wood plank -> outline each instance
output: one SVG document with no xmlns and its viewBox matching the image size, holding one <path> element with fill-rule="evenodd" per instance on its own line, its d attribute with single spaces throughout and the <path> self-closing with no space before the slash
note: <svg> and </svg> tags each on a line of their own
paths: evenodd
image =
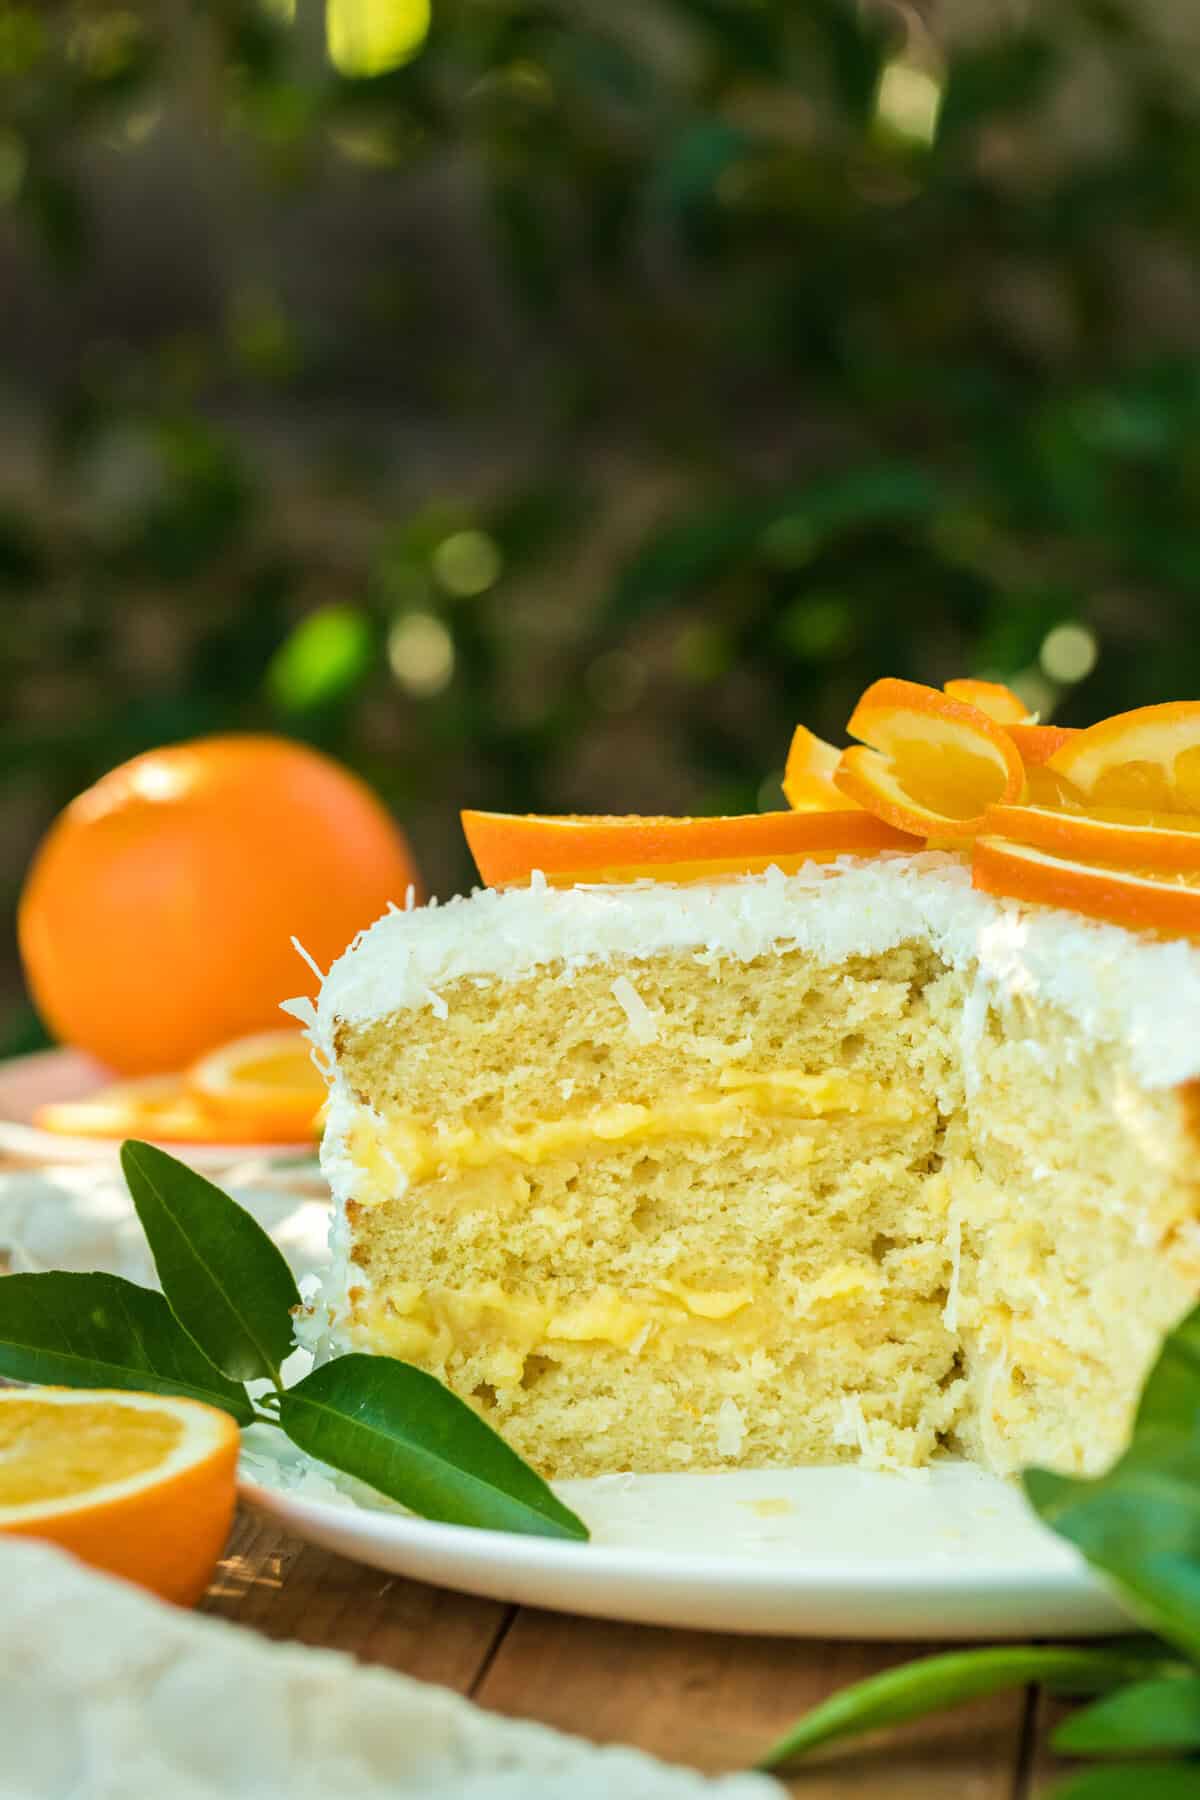
<svg viewBox="0 0 1200 1800">
<path fill-rule="evenodd" d="M 1030 1722 L 1030 1740 L 1023 1778 L 1015 1792 L 1015 1800 L 1033 1800 L 1050 1792 L 1055 1784 L 1073 1771 L 1079 1771 L 1083 1765 L 1058 1756 L 1050 1749 L 1049 1739 L 1054 1728 L 1076 1708 L 1072 1703 L 1051 1697 L 1042 1689 L 1038 1689 L 1032 1699 Z"/>
<path fill-rule="evenodd" d="M 521 1609 L 474 1693 L 482 1705 L 505 1714 L 532 1719 L 603 1742 L 625 1742 L 709 1772 L 746 1768 L 804 1710 L 847 1683 L 927 1651 L 932 1647 L 835 1643 L 684 1632 L 575 1618 Z M 1019 1766 L 1024 1696 L 1001 1696 L 875 1738 L 869 1747 L 827 1752 L 811 1760 L 791 1784 L 793 1792 L 812 1800 L 968 1800 L 1011 1800 Z"/>
<path fill-rule="evenodd" d="M 365 1662 L 378 1664 L 466 1693 L 478 1679 L 512 1612 L 498 1602 L 476 1599 L 380 1572 L 311 1546 L 284 1533 L 270 1520 L 241 1508 L 230 1541 L 202 1609 L 270 1636 L 350 1652 Z"/>
</svg>

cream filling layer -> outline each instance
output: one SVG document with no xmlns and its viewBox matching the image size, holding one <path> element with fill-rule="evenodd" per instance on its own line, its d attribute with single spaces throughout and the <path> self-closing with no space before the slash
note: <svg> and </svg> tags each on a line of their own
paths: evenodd
<svg viewBox="0 0 1200 1800">
<path fill-rule="evenodd" d="M 605 1148 L 680 1137 L 710 1141 L 743 1137 L 761 1121 L 818 1121 L 839 1116 L 868 1114 L 882 1123 L 907 1123 L 929 1104 L 916 1088 L 879 1085 L 842 1074 L 786 1070 L 764 1073 L 726 1068 L 714 1088 L 646 1104 L 638 1102 L 616 1102 L 559 1118 L 507 1128 L 433 1125 L 411 1118 L 360 1114 L 350 1128 L 347 1147 L 355 1172 L 353 1200 L 366 1207 L 382 1204 L 411 1185 L 508 1162 L 532 1167 Z M 801 1159 L 812 1151 L 802 1140 L 798 1151 Z"/>
<path fill-rule="evenodd" d="M 789 1291 L 786 1285 L 709 1287 L 664 1280 L 630 1293 L 605 1285 L 586 1295 L 537 1297 L 509 1293 L 496 1281 L 469 1290 L 427 1289 L 416 1283 L 392 1284 L 385 1291 L 361 1290 L 354 1296 L 345 1337 L 373 1349 L 438 1365 L 453 1355 L 487 1354 L 489 1379 L 508 1385 L 519 1381 L 527 1358 L 540 1351 L 607 1348 L 668 1361 L 679 1349 L 754 1350 L 789 1340 L 804 1321 L 820 1327 L 874 1306 L 887 1281 L 875 1263 L 847 1261 L 825 1271 L 818 1279 Z M 892 1312 L 909 1325 L 936 1326 L 939 1312 L 934 1302 L 893 1298 Z"/>
</svg>

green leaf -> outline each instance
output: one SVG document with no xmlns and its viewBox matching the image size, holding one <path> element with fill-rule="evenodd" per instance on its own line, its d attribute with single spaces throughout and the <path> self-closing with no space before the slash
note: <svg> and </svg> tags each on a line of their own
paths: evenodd
<svg viewBox="0 0 1200 1800">
<path fill-rule="evenodd" d="M 160 1294 L 109 1274 L 55 1272 L 9 1275 L 0 1280 L 0 1375 L 18 1381 L 82 1388 L 109 1388 L 179 1395 L 223 1408 L 244 1426 L 253 1420 L 253 1411 L 244 1389 L 213 1366 L 179 1324 Z"/>
<path fill-rule="evenodd" d="M 427 1518 L 488 1529 L 586 1540 L 587 1529 L 538 1476 L 471 1408 L 431 1376 L 394 1358 L 349 1353 L 321 1367 L 281 1395 L 280 1424 L 289 1437 L 309 1454 L 361 1480 Z"/>
<path fill-rule="evenodd" d="M 299 1292 L 283 1255 L 249 1213 L 212 1183 L 165 1152 L 145 1143 L 127 1141 L 121 1148 L 122 1167 L 152 1253 L 164 1294 L 174 1315 L 206 1355 L 227 1375 L 237 1380 L 265 1377 L 278 1382 L 280 1364 L 293 1348 L 292 1309 L 300 1304 Z"/>
<path fill-rule="evenodd" d="M 1067 1719 L 1054 1733 L 1053 1746 L 1058 1751 L 1071 1754 L 1101 1756 L 1123 1752 L 1200 1749 L 1200 1675 L 1185 1678 L 1149 1680 L 1123 1688 Z"/>
<path fill-rule="evenodd" d="M 1152 1430 L 1176 1433 L 1200 1439 L 1200 1307 L 1196 1307 L 1167 1336 L 1143 1388 L 1137 1411 L 1135 1440 Z"/>
<path fill-rule="evenodd" d="M 1091 1770 L 1072 1777 L 1052 1790 L 1049 1800 L 1195 1800 L 1200 1788 L 1200 1769 L 1193 1761 L 1156 1766 L 1139 1763 L 1129 1763 Z"/>
<path fill-rule="evenodd" d="M 1035 1681 L 1054 1686 L 1056 1692 L 1099 1692 L 1171 1666 L 1159 1646 L 1131 1644 L 1114 1651 L 1047 1647 L 1008 1647 L 947 1653 L 917 1661 L 868 1678 L 838 1693 L 809 1712 L 760 1760 L 759 1768 L 778 1767 L 830 1741 L 914 1720 L 931 1712 Z"/>
</svg>

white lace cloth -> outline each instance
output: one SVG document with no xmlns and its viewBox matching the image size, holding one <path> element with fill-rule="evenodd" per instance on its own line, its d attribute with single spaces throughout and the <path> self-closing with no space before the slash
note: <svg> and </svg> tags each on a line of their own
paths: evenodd
<svg viewBox="0 0 1200 1800">
<path fill-rule="evenodd" d="M 677 1800 L 708 1795 L 721 1800 L 780 1800 L 780 1787 L 765 1777 L 742 1775 L 711 1781 L 625 1748 L 596 1748 L 543 1727 L 494 1718 L 451 1692 L 358 1664 L 343 1654 L 267 1642 L 246 1630 L 162 1605 L 132 1587 L 95 1574 L 46 1546 L 0 1540 L 0 1800 L 374 1800 Z"/>
<path fill-rule="evenodd" d="M 18 1170 L 0 1175 L 0 1265 L 16 1272 L 55 1269 L 109 1272 L 146 1285 L 157 1285 L 149 1252 L 119 1168 L 107 1162 Z M 329 1197 L 312 1182 L 292 1190 L 262 1165 L 245 1165 L 217 1178 L 275 1239 L 299 1278 L 316 1273 L 328 1262 Z"/>
</svg>

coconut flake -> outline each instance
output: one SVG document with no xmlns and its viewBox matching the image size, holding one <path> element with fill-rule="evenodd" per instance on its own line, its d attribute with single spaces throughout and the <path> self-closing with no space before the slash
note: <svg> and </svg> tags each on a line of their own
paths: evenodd
<svg viewBox="0 0 1200 1800">
<path fill-rule="evenodd" d="M 658 1024 L 655 1014 L 645 1003 L 627 976 L 621 975 L 614 980 L 610 990 L 627 1018 L 631 1036 L 640 1044 L 645 1045 L 654 1042 L 658 1036 Z"/>
</svg>

